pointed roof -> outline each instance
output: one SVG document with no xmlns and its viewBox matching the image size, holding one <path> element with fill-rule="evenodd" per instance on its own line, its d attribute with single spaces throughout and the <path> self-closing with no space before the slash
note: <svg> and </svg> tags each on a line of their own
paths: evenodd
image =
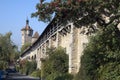
<svg viewBox="0 0 120 80">
<path fill-rule="evenodd" d="M 39 38 L 39 34 L 40 33 L 36 32 L 35 33 L 33 36 L 33 38 Z"/>
<path fill-rule="evenodd" d="M 33 31 L 33 30 L 29 25 L 29 20 L 27 18 L 26 22 L 26 26 L 25 27 L 21 29 L 21 31 L 25 30 L 29 30 Z"/>
</svg>

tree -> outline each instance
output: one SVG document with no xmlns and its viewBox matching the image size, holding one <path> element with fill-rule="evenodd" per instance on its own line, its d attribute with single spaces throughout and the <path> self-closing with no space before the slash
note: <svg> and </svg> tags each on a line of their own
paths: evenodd
<svg viewBox="0 0 120 80">
<path fill-rule="evenodd" d="M 68 73 L 68 56 L 62 48 L 58 48 L 56 49 L 52 50 L 54 49 L 50 49 L 47 53 L 49 57 L 45 59 L 42 63 L 42 72 L 43 76 L 41 77 L 43 77 L 47 80 L 58 80 L 58 78 L 64 80 L 70 80 L 69 77 L 64 77 L 66 76 L 70 76 Z"/>
<path fill-rule="evenodd" d="M 120 32 L 117 27 L 117 25 L 116 25 L 112 23 L 113 24 L 108 25 L 105 30 L 106 31 L 102 31 L 102 30 L 98 32 L 95 36 L 91 37 L 90 41 L 87 46 L 84 50 L 84 54 L 81 59 L 81 67 L 76 79 L 74 80 L 119 80 L 120 78 L 120 74 L 119 76 L 120 72 L 118 71 L 120 68 L 120 44 L 119 46 L 120 42 Z"/>
<path fill-rule="evenodd" d="M 16 45 L 12 42 L 11 37 L 12 33 L 10 32 L 9 32 L 4 35 L 0 34 L 0 65 L 4 67 L 0 69 L 2 69 L 6 66 L 7 67 L 10 62 L 15 61 L 15 58 L 17 54 L 18 56 L 17 52 L 18 54 L 18 50 Z M 5 63 L 5 65 L 2 64 Z"/>
<path fill-rule="evenodd" d="M 37 66 L 36 60 L 35 62 L 33 59 L 33 61 L 24 60 L 20 62 L 19 71 L 23 74 L 29 75 L 33 73 L 35 70 L 36 72 Z"/>
<path fill-rule="evenodd" d="M 120 0 L 51 0 L 51 2 L 45 2 L 45 0 L 40 0 L 40 4 L 39 2 L 36 6 L 37 11 L 31 15 L 33 16 L 31 17 L 36 17 L 41 21 L 48 22 L 52 20 L 52 15 L 55 14 L 54 22 L 56 23 L 61 22 L 62 24 L 66 24 L 69 21 L 73 22 L 76 27 L 81 27 L 86 26 L 84 27 L 90 26 L 94 29 L 93 23 L 97 23 L 97 27 L 101 28 L 101 42 L 104 40 L 105 41 L 110 41 L 110 43 L 106 42 L 105 43 L 107 44 L 105 45 L 99 42 L 99 44 L 103 49 L 100 50 L 104 50 L 104 45 L 107 52 L 107 47 L 111 52 L 108 51 L 107 53 L 111 53 L 109 56 L 113 53 L 119 53 L 119 49 L 118 48 L 118 52 L 111 51 L 111 44 L 114 44 L 116 46 L 119 46 L 117 42 L 116 45 L 113 43 L 118 41 L 115 40 L 120 37 L 111 38 L 115 36 L 107 37 L 111 35 L 110 34 L 108 30 L 116 30 L 111 32 L 113 32 L 112 36 L 114 33 L 118 36 L 119 35 L 119 31 L 117 27 L 120 21 L 120 10 L 119 12 L 120 6 Z M 106 77 L 102 78 L 99 74 L 95 74 L 95 73 L 99 67 L 100 69 L 99 64 L 89 66 L 89 65 L 88 64 L 93 64 L 91 60 L 95 60 L 91 58 L 94 55 L 94 57 L 96 57 L 95 54 L 98 49 L 98 47 L 97 43 L 94 43 L 92 49 L 88 48 L 90 49 L 86 50 L 89 54 L 91 52 L 92 54 L 91 49 L 94 53 L 93 55 L 90 54 L 88 55 L 85 54 L 87 58 L 85 58 L 87 64 L 83 64 L 84 65 L 80 67 L 83 68 L 83 66 L 88 67 L 89 70 L 87 70 L 87 69 L 84 70 L 89 71 L 87 73 L 82 69 L 80 69 L 84 71 L 83 72 L 84 76 L 80 76 L 84 78 L 82 80 L 86 77 L 86 79 L 90 80 L 94 80 L 98 76 L 102 79 L 104 80 L 105 78 Z M 106 65 L 111 65 L 111 63 L 109 63 L 105 65 L 108 67 L 105 67 L 104 65 L 104 69 L 107 68 L 109 73 L 109 69 L 113 67 L 109 67 Z M 103 58 L 105 57 L 102 55 L 100 55 L 101 53 L 99 54 L 99 58 Z M 97 42 L 98 40 L 94 39 L 89 42 L 93 41 Z M 111 29 L 108 29 L 108 26 L 111 27 Z M 103 35 L 103 32 L 106 32 L 105 35 Z M 98 71 L 105 71 L 102 69 Z M 111 80 L 110 78 L 106 78 L 106 79 Z M 99 61 L 102 62 L 101 59 L 99 59 Z M 92 73 L 90 70 L 93 69 Z M 89 45 L 93 43 L 93 42 L 89 44 L 87 45 Z M 95 35 L 96 38 L 100 38 L 100 37 L 96 37 Z M 85 61 L 83 58 L 83 62 Z M 93 63 L 97 63 L 96 61 Z M 89 75 L 88 73 L 90 71 L 90 73 Z M 81 57 L 84 58 L 84 57 L 85 56 Z M 87 74 L 89 76 L 86 76 Z M 113 47 L 116 48 L 118 47 Z M 94 75 L 96 76 L 91 76 Z M 99 34 L 98 36 L 100 36 Z M 112 39 L 112 43 L 111 41 Z M 118 64 L 117 66 L 119 66 Z M 97 50 L 96 49 L 97 47 Z"/>
<path fill-rule="evenodd" d="M 110 1 L 106 0 L 51 0 L 51 2 L 45 2 L 45 0 L 40 0 L 40 4 L 39 2 L 36 6 L 37 11 L 31 15 L 33 16 L 31 17 L 36 17 L 41 21 L 48 22 L 52 20 L 52 15 L 55 14 L 56 19 L 55 19 L 56 21 L 54 22 L 58 22 L 67 23 L 67 21 L 71 21 L 72 22 L 78 27 L 84 26 L 87 25 L 91 25 L 97 22 L 101 27 L 105 27 L 114 21 L 119 22 L 120 13 L 119 11 L 120 7 L 119 3 L 120 5 L 120 0 L 108 0 Z M 109 20 L 106 21 L 105 17 L 107 17 Z"/>
<path fill-rule="evenodd" d="M 32 73 L 32 72 L 36 70 L 37 66 L 37 65 L 36 61 L 27 61 L 24 66 L 23 68 L 25 68 L 25 72 L 27 76 L 28 75 Z"/>
<path fill-rule="evenodd" d="M 26 49 L 29 47 L 30 47 L 31 43 L 25 43 L 21 48 L 21 53 Z"/>
</svg>

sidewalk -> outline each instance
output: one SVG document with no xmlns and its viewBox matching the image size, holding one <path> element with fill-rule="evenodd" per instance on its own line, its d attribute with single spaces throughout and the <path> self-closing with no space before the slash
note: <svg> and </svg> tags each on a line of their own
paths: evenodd
<svg viewBox="0 0 120 80">
<path fill-rule="evenodd" d="M 18 73 L 9 73 L 8 78 L 7 76 L 7 80 L 40 80 L 40 78 L 36 78 L 34 77 L 28 76 Z"/>
</svg>

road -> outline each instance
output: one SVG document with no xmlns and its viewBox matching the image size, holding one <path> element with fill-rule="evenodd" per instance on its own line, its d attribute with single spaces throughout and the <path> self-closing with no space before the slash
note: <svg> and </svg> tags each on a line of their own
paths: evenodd
<svg viewBox="0 0 120 80">
<path fill-rule="evenodd" d="M 6 80 L 41 80 L 38 78 L 31 77 L 29 76 L 23 75 L 19 73 L 9 73 Z"/>
</svg>

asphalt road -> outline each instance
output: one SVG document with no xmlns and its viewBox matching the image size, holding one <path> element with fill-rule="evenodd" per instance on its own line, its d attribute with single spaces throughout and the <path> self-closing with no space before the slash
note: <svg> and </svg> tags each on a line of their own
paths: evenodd
<svg viewBox="0 0 120 80">
<path fill-rule="evenodd" d="M 38 78 L 31 77 L 29 76 L 23 75 L 19 73 L 9 73 L 6 80 L 41 80 Z"/>
</svg>

